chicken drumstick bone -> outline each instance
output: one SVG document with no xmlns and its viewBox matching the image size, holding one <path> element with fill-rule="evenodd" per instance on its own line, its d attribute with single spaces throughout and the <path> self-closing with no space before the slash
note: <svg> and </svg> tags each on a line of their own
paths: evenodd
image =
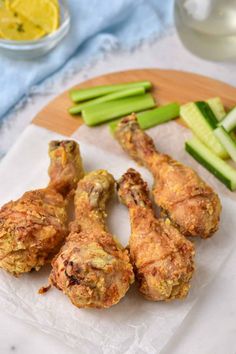
<svg viewBox="0 0 236 354">
<path fill-rule="evenodd" d="M 50 262 L 52 258 L 58 250 L 63 240 L 67 233 L 67 196 L 76 186 L 79 179 L 83 177 L 84 173 L 79 148 L 76 142 L 72 141 L 51 141 L 49 148 L 49 152 L 51 163 L 49 168 L 50 182 L 47 188 L 27 192 L 19 199 L 15 201 L 11 201 L 3 206 L 0 210 L 0 267 L 12 274 L 18 276 L 33 269 L 38 270 L 46 263 Z"/>
<path fill-rule="evenodd" d="M 123 148 L 134 160 L 148 168 L 152 172 L 154 179 L 153 195 L 156 202 L 185 236 L 199 236 L 203 238 L 210 237 L 218 228 L 221 209 L 221 204 L 219 198 L 215 192 L 199 177 L 195 171 L 166 155 L 159 153 L 156 149 L 153 141 L 139 126 L 135 114 L 122 119 L 115 131 L 115 136 Z"/>
<path fill-rule="evenodd" d="M 98 308 L 107 308 L 117 303 L 126 293 L 134 279 L 132 267 L 129 258 L 128 251 L 122 248 L 109 232 L 105 224 L 105 218 L 106 216 L 105 207 L 114 189 L 114 178 L 104 169 L 89 173 L 78 184 L 75 196 L 75 212 L 76 216 L 75 220 L 71 225 L 71 231 L 58 255 L 54 259 L 52 263 L 53 268 L 50 277 L 50 283 L 66 294 L 74 305 L 81 308 L 93 307 Z"/>
<path fill-rule="evenodd" d="M 184 237 L 171 223 L 169 219 L 159 219 L 155 218 L 150 199 L 149 200 L 147 185 L 141 178 L 138 172 L 130 168 L 122 177 L 118 183 L 118 192 L 120 199 L 129 209 L 131 224 L 131 233 L 129 245 L 131 258 L 140 287 L 140 291 L 147 299 L 156 301 L 183 298 L 187 295 L 190 287 L 189 283 L 194 270 L 194 264 L 193 260 L 194 254 L 194 245 Z"/>
</svg>

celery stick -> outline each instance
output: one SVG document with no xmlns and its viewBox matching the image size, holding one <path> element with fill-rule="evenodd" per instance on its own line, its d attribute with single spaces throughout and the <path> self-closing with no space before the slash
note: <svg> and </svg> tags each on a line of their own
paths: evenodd
<svg viewBox="0 0 236 354">
<path fill-rule="evenodd" d="M 114 119 L 116 120 L 112 120 L 109 124 L 109 129 L 111 134 L 114 135 L 114 133 L 116 129 L 117 126 L 121 120 L 122 119 Z"/>
<path fill-rule="evenodd" d="M 137 114 L 137 119 L 140 126 L 143 130 L 145 130 L 157 125 L 161 124 L 178 117 L 179 115 L 180 108 L 179 104 L 175 103 L 170 103 L 170 104 L 163 106 L 150 110 L 143 112 Z M 111 122 L 109 125 L 110 132 L 113 134 L 120 120 L 121 119 L 117 119 L 117 120 Z"/>
<path fill-rule="evenodd" d="M 159 107 L 155 109 L 140 113 L 137 116 L 138 122 L 141 128 L 145 130 L 157 125 L 164 123 L 170 120 L 178 117 L 180 113 L 180 105 L 176 103 L 172 103 L 167 105 Z"/>
<path fill-rule="evenodd" d="M 84 109 L 88 107 L 93 106 L 99 103 L 111 101 L 121 98 L 127 97 L 140 95 L 145 93 L 145 88 L 143 87 L 136 87 L 128 89 L 116 91 L 116 92 L 106 95 L 100 97 L 81 104 L 77 105 L 74 106 L 69 109 L 69 113 L 72 114 L 77 114 L 81 112 L 83 108 Z"/>
<path fill-rule="evenodd" d="M 236 127 L 236 107 L 234 107 L 226 116 L 221 122 L 220 125 L 228 132 L 229 132 L 233 131 Z"/>
<path fill-rule="evenodd" d="M 77 102 L 83 101 L 91 99 L 114 92 L 121 90 L 124 90 L 129 88 L 142 87 L 146 90 L 150 89 L 152 85 L 151 82 L 147 81 L 140 81 L 136 82 L 133 82 L 120 84 L 108 85 L 91 87 L 89 88 L 76 90 L 76 89 L 71 91 L 70 94 L 72 101 Z"/>
<path fill-rule="evenodd" d="M 155 102 L 151 94 L 138 95 L 140 96 L 129 97 L 113 101 L 98 104 L 94 106 L 89 107 L 82 110 L 82 115 L 86 124 L 89 126 L 92 126 L 104 123 L 115 118 L 121 117 L 127 114 L 134 112 L 142 111 L 146 109 L 151 108 L 155 106 Z"/>
</svg>

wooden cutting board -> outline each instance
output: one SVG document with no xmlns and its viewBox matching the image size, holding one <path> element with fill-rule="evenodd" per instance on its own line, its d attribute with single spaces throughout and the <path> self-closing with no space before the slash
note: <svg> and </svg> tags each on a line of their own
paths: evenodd
<svg viewBox="0 0 236 354">
<path fill-rule="evenodd" d="M 94 78 L 84 82 L 73 88 L 85 88 L 94 86 L 144 80 L 148 80 L 152 82 L 154 87 L 152 91 L 157 103 L 161 105 L 172 102 L 184 103 L 189 101 L 204 100 L 216 96 L 220 96 L 227 109 L 236 104 L 236 88 L 219 81 L 195 74 L 180 71 L 151 69 L 142 69 L 140 70 L 133 70 L 113 73 Z M 72 104 L 68 91 L 66 91 L 48 104 L 45 108 L 37 114 L 32 123 L 64 135 L 69 136 L 74 133 L 83 122 L 80 116 L 74 118 L 68 114 L 68 109 Z"/>
</svg>

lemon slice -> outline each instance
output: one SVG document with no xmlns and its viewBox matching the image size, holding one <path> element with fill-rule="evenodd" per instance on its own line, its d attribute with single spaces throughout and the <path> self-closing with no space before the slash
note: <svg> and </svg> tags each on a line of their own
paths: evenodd
<svg viewBox="0 0 236 354">
<path fill-rule="evenodd" d="M 36 25 L 41 27 L 45 32 L 50 33 L 54 31 L 58 28 L 59 22 L 59 12 L 57 7 L 52 0 L 13 0 L 11 3 L 11 9 L 15 11 Z"/>
<path fill-rule="evenodd" d="M 11 5 L 11 3 L 15 0 L 0 0 L 0 6 L 5 5 L 6 8 L 9 9 L 10 9 Z M 55 5 L 56 5 L 57 8 L 59 8 L 59 4 L 58 0 L 49 0 Z"/>
<path fill-rule="evenodd" d="M 10 10 L 10 5 L 12 1 L 13 0 L 5 0 L 5 5 L 6 9 Z"/>
<path fill-rule="evenodd" d="M 58 0 L 49 0 L 55 5 L 56 5 L 57 8 L 59 8 L 59 5 Z"/>
<path fill-rule="evenodd" d="M 45 35 L 45 32 L 40 28 L 36 26 L 28 20 L 9 10 L 4 7 L 0 7 L 0 37 L 11 40 L 34 40 L 39 38 Z"/>
</svg>

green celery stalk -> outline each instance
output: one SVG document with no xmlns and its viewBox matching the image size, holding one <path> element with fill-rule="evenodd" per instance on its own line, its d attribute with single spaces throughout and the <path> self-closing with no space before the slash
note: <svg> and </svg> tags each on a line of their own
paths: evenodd
<svg viewBox="0 0 236 354">
<path fill-rule="evenodd" d="M 180 112 L 180 105 L 177 103 L 170 103 L 170 104 L 163 106 L 137 114 L 137 119 L 140 126 L 143 130 L 148 129 L 152 127 L 169 121 L 173 119 L 178 117 Z M 112 121 L 109 125 L 110 132 L 113 134 L 120 120 L 119 118 L 118 120 Z"/>
<path fill-rule="evenodd" d="M 177 103 L 172 103 L 167 105 L 159 107 L 155 109 L 140 113 L 137 116 L 138 122 L 141 128 L 145 130 L 157 125 L 164 123 L 175 118 L 179 117 L 180 111 L 180 105 Z"/>
<path fill-rule="evenodd" d="M 154 100 L 151 94 L 138 95 L 140 96 L 129 97 L 113 101 L 98 104 L 94 106 L 89 107 L 82 110 L 82 115 L 86 124 L 89 126 L 92 126 L 104 123 L 115 118 L 121 117 L 125 115 L 133 112 L 137 112 L 142 111 L 146 109 L 154 107 L 156 105 Z"/>
<path fill-rule="evenodd" d="M 121 90 L 124 90 L 129 88 L 142 87 L 146 90 L 150 89 L 152 86 L 151 82 L 147 81 L 137 81 L 139 82 L 134 82 L 119 84 L 107 85 L 91 87 L 90 88 L 73 90 L 70 92 L 70 96 L 73 102 L 79 102 L 91 99 L 108 94 Z"/>
<path fill-rule="evenodd" d="M 111 134 L 114 135 L 114 133 L 116 129 L 117 126 L 121 120 L 122 119 L 114 119 L 116 120 L 112 120 L 109 124 L 109 129 Z"/>
<path fill-rule="evenodd" d="M 93 106 L 99 103 L 111 101 L 122 98 L 127 97 L 140 95 L 145 93 L 145 88 L 143 87 L 135 87 L 133 88 L 126 89 L 124 90 L 120 90 L 110 94 L 106 95 L 100 97 L 81 104 L 77 105 L 74 106 L 69 109 L 69 113 L 72 114 L 78 114 L 84 109 L 88 107 Z"/>
</svg>

